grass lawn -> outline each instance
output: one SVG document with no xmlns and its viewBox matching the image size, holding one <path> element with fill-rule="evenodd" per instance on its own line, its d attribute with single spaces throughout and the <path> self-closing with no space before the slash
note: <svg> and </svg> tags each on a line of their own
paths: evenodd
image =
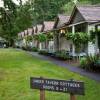
<svg viewBox="0 0 100 100">
<path fill-rule="evenodd" d="M 39 59 L 35 57 L 30 56 L 32 55 L 27 54 L 23 51 L 11 49 L 0 49 L 0 100 L 39 100 L 39 92 L 38 90 L 34 90 L 30 89 L 30 78 L 31 76 L 38 77 L 42 76 L 43 77 L 50 78 L 65 79 L 67 80 L 73 78 L 76 80 L 80 80 L 85 82 L 85 86 L 86 90 L 85 92 L 85 96 L 77 96 L 77 100 L 100 100 L 100 83 L 97 82 L 86 77 L 81 76 L 78 74 L 71 72 L 68 70 L 62 67 L 56 66 L 58 65 L 53 64 L 50 62 Z M 65 93 L 61 93 L 49 92 L 46 91 L 46 100 L 69 100 L 69 94 Z"/>
</svg>

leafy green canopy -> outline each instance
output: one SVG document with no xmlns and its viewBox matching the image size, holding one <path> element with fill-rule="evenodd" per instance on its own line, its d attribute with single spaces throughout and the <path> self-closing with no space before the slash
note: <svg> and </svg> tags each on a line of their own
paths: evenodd
<svg viewBox="0 0 100 100">
<path fill-rule="evenodd" d="M 83 6 L 90 5 L 100 5 L 100 0 L 77 0 L 77 1 L 76 5 L 80 6 L 78 5 L 82 6 L 85 5 Z M 75 3 L 71 2 L 75 0 L 68 0 L 71 1 L 67 3 L 60 9 L 62 9 L 64 13 L 71 14 L 74 6 L 74 4 Z"/>
<path fill-rule="evenodd" d="M 4 7 L 0 7 L 0 17 L 1 15 L 0 20 L 1 24 L 0 22 L 2 28 L 2 32 L 3 31 L 0 35 L 8 39 L 12 36 L 10 35 L 14 36 L 13 32 L 15 28 L 14 25 L 14 20 L 16 16 L 16 6 L 11 0 L 7 1 L 9 0 L 3 0 L 4 3 Z"/>
<path fill-rule="evenodd" d="M 52 20 L 56 17 L 58 13 L 63 13 L 61 7 L 63 7 L 67 2 L 68 4 L 69 0 L 34 0 L 33 7 L 34 5 L 34 13 L 36 17 L 36 21 L 37 20 L 39 21 L 36 23 L 40 23 L 45 20 Z"/>
<path fill-rule="evenodd" d="M 91 42 L 90 37 L 91 36 L 86 33 L 80 32 L 78 32 L 74 34 L 72 33 L 67 33 L 66 36 L 67 41 L 68 40 L 72 40 L 75 46 L 76 52 L 79 53 L 83 44 L 84 47 L 90 40 Z"/>
<path fill-rule="evenodd" d="M 34 39 L 39 41 L 40 42 L 45 42 L 47 38 L 45 34 L 37 34 L 39 35 L 34 35 L 33 37 Z"/>
<path fill-rule="evenodd" d="M 20 5 L 19 6 L 15 4 L 12 0 L 3 0 L 4 6 L 5 7 L 0 7 L 0 28 L 2 31 L 1 33 L 0 31 L 0 36 L 3 37 L 9 41 L 9 45 L 11 45 L 11 47 L 14 43 L 15 38 L 16 40 L 17 33 L 22 31 L 26 29 L 27 28 L 32 25 L 32 18 L 31 14 L 30 5 L 28 1 L 25 5 L 22 5 L 21 0 L 18 1 L 20 1 Z"/>
</svg>

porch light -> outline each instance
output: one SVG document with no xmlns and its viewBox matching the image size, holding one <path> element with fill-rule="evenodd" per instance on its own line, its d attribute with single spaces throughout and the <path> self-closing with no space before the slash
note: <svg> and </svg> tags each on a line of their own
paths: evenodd
<svg viewBox="0 0 100 100">
<path fill-rule="evenodd" d="M 65 31 L 66 30 L 62 29 L 61 28 L 60 33 L 65 33 Z"/>
</svg>

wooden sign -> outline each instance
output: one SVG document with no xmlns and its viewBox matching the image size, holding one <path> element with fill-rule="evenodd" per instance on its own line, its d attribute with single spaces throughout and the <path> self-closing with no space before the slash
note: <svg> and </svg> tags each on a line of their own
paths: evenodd
<svg viewBox="0 0 100 100">
<path fill-rule="evenodd" d="M 67 80 L 60 80 L 50 79 L 38 78 L 34 78 L 34 77 L 30 79 L 31 87 L 33 89 L 48 90 L 49 91 L 62 92 L 67 93 L 80 95 L 84 95 L 84 82 L 75 81 L 71 80 L 65 81 Z"/>
</svg>

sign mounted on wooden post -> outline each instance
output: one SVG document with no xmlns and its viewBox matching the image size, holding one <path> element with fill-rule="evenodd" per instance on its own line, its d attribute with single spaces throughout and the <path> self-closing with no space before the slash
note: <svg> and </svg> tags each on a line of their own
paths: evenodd
<svg viewBox="0 0 100 100">
<path fill-rule="evenodd" d="M 57 92 L 70 93 L 71 97 L 71 98 L 75 96 L 73 95 L 84 95 L 84 82 L 82 82 L 71 80 L 65 81 L 67 80 L 60 80 L 52 79 L 38 78 L 33 77 L 31 78 L 30 79 L 30 84 L 32 89 L 37 89 L 42 90 L 53 91 Z M 70 100 L 74 100 L 76 99 L 72 99 Z"/>
</svg>

